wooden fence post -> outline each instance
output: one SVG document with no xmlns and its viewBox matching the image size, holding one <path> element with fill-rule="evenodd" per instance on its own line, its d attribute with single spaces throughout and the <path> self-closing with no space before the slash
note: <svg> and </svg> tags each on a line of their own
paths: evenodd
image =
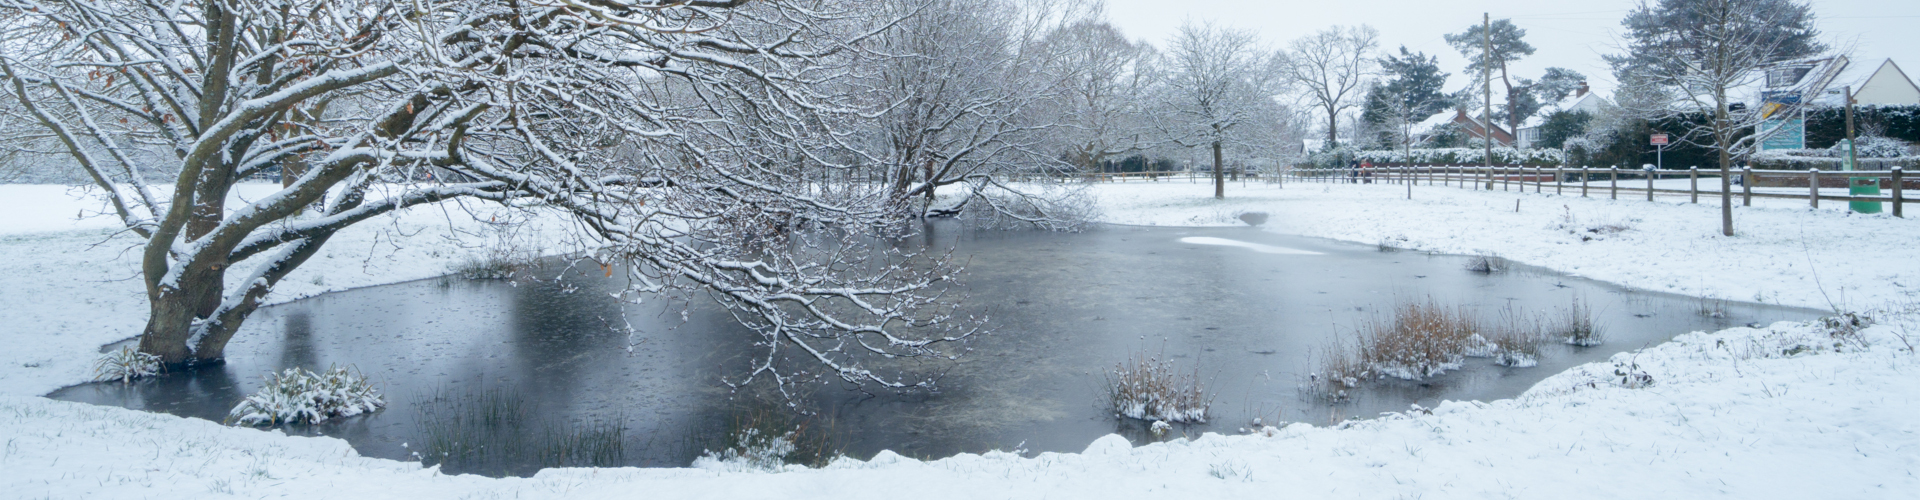
<svg viewBox="0 0 1920 500">
<path fill-rule="evenodd" d="M 1752 186 L 1757 181 L 1752 171 L 1751 165 L 1742 167 L 1743 206 L 1751 207 L 1752 197 Z"/>
<path fill-rule="evenodd" d="M 1892 186 L 1893 212 L 1894 216 L 1903 218 L 1903 205 L 1904 201 L 1903 194 L 1903 172 L 1902 168 L 1898 166 L 1894 166 L 1891 170 Z"/>
<path fill-rule="evenodd" d="M 1657 170 L 1651 169 L 1645 169 L 1647 180 L 1647 201 L 1654 201 L 1655 180 L 1657 175 Z"/>
<path fill-rule="evenodd" d="M 1580 169 L 1581 191 L 1581 195 L 1583 198 L 1588 197 L 1588 187 L 1589 167 L 1583 165 Z"/>
<path fill-rule="evenodd" d="M 1811 208 L 1815 209 L 1819 208 L 1820 195 L 1819 174 L 1819 169 L 1814 168 L 1809 170 L 1809 178 L 1810 200 Z"/>
<path fill-rule="evenodd" d="M 1699 170 L 1697 166 L 1689 168 L 1690 186 L 1690 203 L 1697 204 L 1699 192 L 1698 187 L 1698 176 Z"/>
<path fill-rule="evenodd" d="M 1609 166 L 1610 180 L 1610 199 L 1617 200 L 1618 190 L 1618 176 L 1619 170 L 1617 166 Z"/>
</svg>

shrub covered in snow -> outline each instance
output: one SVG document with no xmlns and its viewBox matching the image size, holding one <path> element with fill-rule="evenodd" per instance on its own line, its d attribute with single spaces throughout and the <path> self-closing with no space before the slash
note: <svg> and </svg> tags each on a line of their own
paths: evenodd
<svg viewBox="0 0 1920 500">
<path fill-rule="evenodd" d="M 238 424 L 251 426 L 323 422 L 332 418 L 347 417 L 375 411 L 385 405 L 384 399 L 363 375 L 341 367 L 333 367 L 321 374 L 298 368 L 291 368 L 279 374 L 269 374 L 261 390 L 245 399 L 230 412 L 229 420 Z"/>
<path fill-rule="evenodd" d="M 1110 409 L 1118 416 L 1143 420 L 1200 423 L 1206 422 L 1212 400 L 1199 380 L 1197 371 L 1178 371 L 1171 362 L 1148 357 L 1142 352 L 1119 364 L 1106 374 Z"/>
<path fill-rule="evenodd" d="M 1322 167 L 1344 167 L 1341 161 L 1361 161 L 1375 164 L 1404 163 L 1410 158 L 1414 164 L 1431 165 L 1485 165 L 1486 151 L 1482 148 L 1434 148 L 1403 150 L 1360 150 L 1341 148 L 1314 153 L 1310 158 L 1313 164 Z M 1557 166 L 1566 163 L 1566 154 L 1560 149 L 1541 148 L 1520 150 L 1509 147 L 1495 147 L 1493 151 L 1494 164 L 1499 165 Z"/>
<path fill-rule="evenodd" d="M 159 356 L 139 352 L 134 346 L 130 345 L 102 355 L 94 364 L 93 373 L 95 381 L 109 381 L 116 380 L 127 383 L 136 378 L 151 376 L 160 373 L 163 368 Z"/>
</svg>

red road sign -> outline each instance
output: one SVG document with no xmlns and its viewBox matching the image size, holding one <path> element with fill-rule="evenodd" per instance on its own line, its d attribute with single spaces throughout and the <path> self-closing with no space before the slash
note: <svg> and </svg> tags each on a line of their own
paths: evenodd
<svg viewBox="0 0 1920 500">
<path fill-rule="evenodd" d="M 1666 134 L 1653 134 L 1651 137 L 1651 145 L 1665 145 L 1669 144 L 1669 136 Z"/>
</svg>

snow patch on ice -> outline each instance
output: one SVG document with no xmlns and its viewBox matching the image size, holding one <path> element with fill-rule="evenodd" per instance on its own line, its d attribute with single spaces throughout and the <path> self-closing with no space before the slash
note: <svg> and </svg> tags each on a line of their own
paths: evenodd
<svg viewBox="0 0 1920 500">
<path fill-rule="evenodd" d="M 1261 244 L 1214 237 L 1183 237 L 1179 241 L 1183 243 L 1205 245 L 1226 246 L 1244 248 L 1263 253 L 1289 255 L 1324 255 L 1324 253 Z"/>
</svg>

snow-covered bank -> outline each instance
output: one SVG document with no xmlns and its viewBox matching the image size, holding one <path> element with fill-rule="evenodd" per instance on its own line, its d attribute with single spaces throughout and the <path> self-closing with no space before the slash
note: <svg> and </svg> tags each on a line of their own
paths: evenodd
<svg viewBox="0 0 1920 500">
<path fill-rule="evenodd" d="M 1517 260 L 1653 290 L 1701 290 L 1727 298 L 1826 307 L 1806 263 L 1830 293 L 1858 307 L 1896 306 L 1857 338 L 1834 339 L 1821 327 L 1788 323 L 1685 335 L 1672 342 L 1556 375 L 1515 400 L 1449 403 L 1425 412 L 1328 428 L 1297 424 L 1252 436 L 1200 436 L 1135 448 L 1110 435 L 1079 454 L 973 454 L 926 462 L 891 455 L 778 474 L 691 469 L 562 469 L 523 479 L 449 476 L 408 463 L 362 458 L 340 440 L 296 437 L 141 412 L 52 401 L 30 395 L 83 379 L 98 345 L 136 333 L 145 310 L 127 247 L 135 243 L 94 228 L 0 231 L 0 339 L 14 347 L 0 357 L 0 491 L 26 498 L 216 497 L 620 498 L 1149 498 L 1178 497 L 1501 498 L 1735 497 L 1740 498 L 1903 498 L 1920 489 L 1920 360 L 1907 345 L 1920 342 L 1920 325 L 1906 287 L 1918 284 L 1912 221 L 1783 207 L 1741 209 L 1741 238 L 1717 237 L 1717 208 L 1416 188 L 1414 203 L 1398 199 L 1405 187 L 1377 185 L 1230 189 L 1226 202 L 1214 202 L 1204 184 L 1160 183 L 1097 185 L 1109 221 L 1140 224 L 1226 225 L 1241 211 L 1268 211 L 1270 230 L 1448 252 L 1501 254 Z M 345 232 L 276 294 L 276 301 L 311 293 L 442 274 L 477 243 L 446 240 L 472 218 L 425 210 Z M 1651 377 L 1650 387 L 1622 388 L 1616 370 Z M 1586 232 L 1599 225 L 1631 225 L 1625 232 Z"/>
<path fill-rule="evenodd" d="M 1294 183 L 1282 188 L 1261 184 L 1229 185 L 1226 200 L 1212 200 L 1210 185 L 1178 182 L 1104 184 L 1094 188 L 1108 222 L 1143 225 L 1244 225 L 1235 216 L 1248 211 L 1269 212 L 1266 230 L 1443 253 L 1496 254 L 1515 261 L 1636 288 L 1724 299 L 1826 309 L 1866 308 L 1916 296 L 1920 284 L 1920 219 L 1848 213 L 1844 203 L 1828 203 L 1813 211 L 1797 200 L 1756 200 L 1756 207 L 1735 207 L 1736 237 L 1721 237 L 1718 205 L 1685 203 L 1685 199 L 1633 200 L 1417 186 L 1410 201 L 1404 185 Z"/>
<path fill-rule="evenodd" d="M 1857 340 L 1836 341 L 1818 327 L 1788 323 L 1690 336 L 1614 360 L 1650 375 L 1652 386 L 1634 389 L 1618 386 L 1613 362 L 1588 365 L 1550 378 L 1520 398 L 1489 403 L 1455 402 L 1424 412 L 1327 428 L 1297 424 L 1250 436 L 1208 435 L 1133 448 L 1115 435 L 1096 441 L 1082 454 L 1043 454 L 1031 459 L 1001 452 L 923 462 L 886 454 L 867 462 L 843 460 L 827 468 L 771 474 L 687 469 L 550 469 L 528 479 L 445 476 L 404 463 L 360 458 L 339 440 L 294 437 L 167 416 L 15 396 L 0 397 L 0 440 L 6 441 L 0 484 L 20 497 L 85 498 L 275 496 L 298 498 L 627 498 L 639 493 L 662 498 L 1234 498 L 1285 495 L 1309 498 L 1907 498 L 1920 487 L 1920 424 L 1911 417 L 1920 411 L 1920 358 L 1906 349 L 1900 335 L 1920 335 L 1913 321 L 1867 329 Z"/>
</svg>

